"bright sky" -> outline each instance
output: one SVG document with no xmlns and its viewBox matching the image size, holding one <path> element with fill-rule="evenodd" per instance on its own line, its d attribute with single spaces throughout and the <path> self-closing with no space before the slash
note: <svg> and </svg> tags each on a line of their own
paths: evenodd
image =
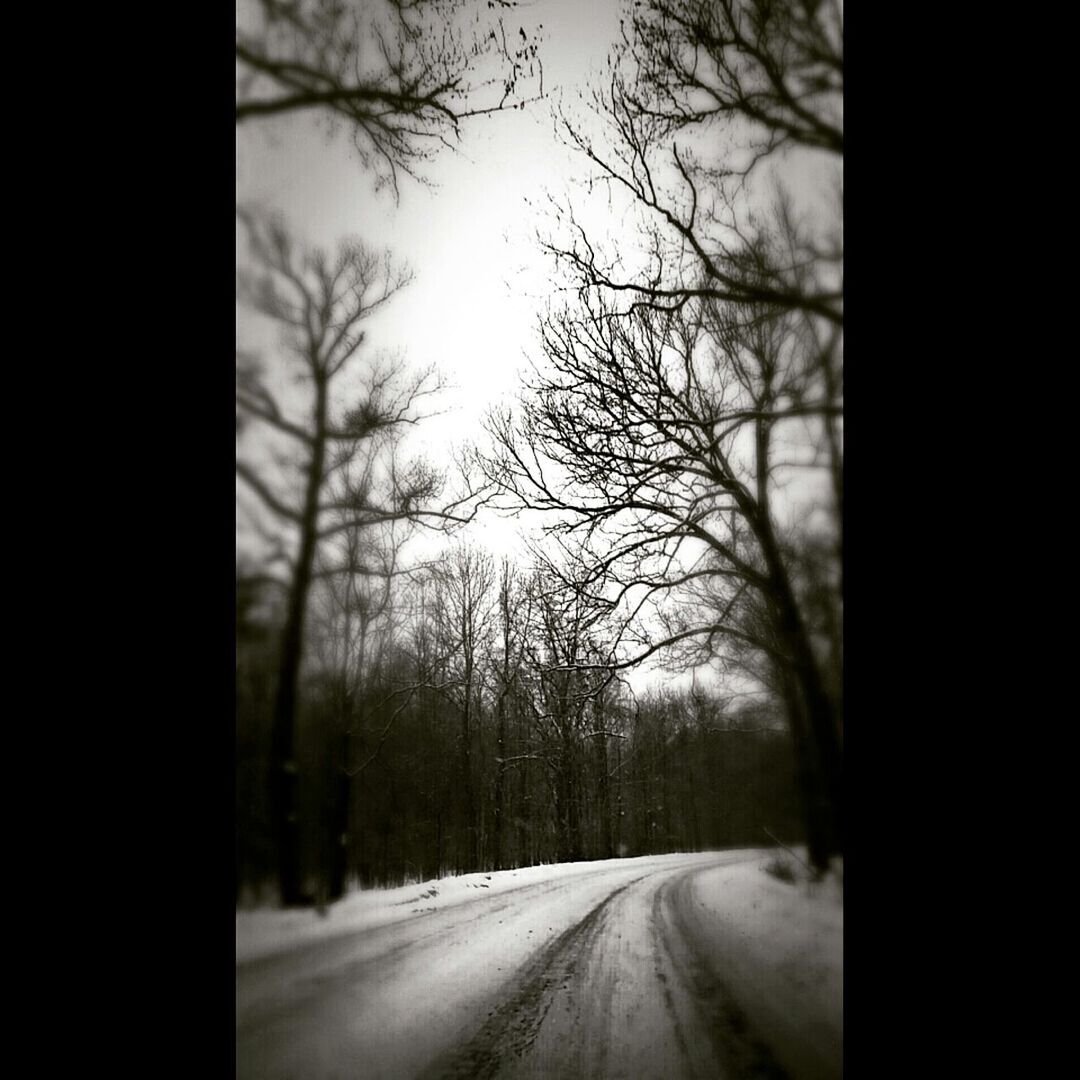
<svg viewBox="0 0 1080 1080">
<path fill-rule="evenodd" d="M 479 420 L 491 406 L 512 395 L 536 326 L 537 298 L 548 290 L 547 266 L 535 241 L 538 219 L 524 201 L 542 202 L 546 193 L 563 194 L 577 163 L 554 136 L 550 103 L 540 102 L 519 110 L 468 120 L 458 154 L 444 151 L 425 170 L 431 189 L 403 177 L 397 206 L 389 189 L 378 193 L 344 135 L 330 142 L 307 114 L 237 125 L 237 201 L 257 201 L 283 213 L 298 236 L 330 249 L 342 235 L 354 234 L 376 248 L 387 248 L 415 272 L 412 284 L 367 324 L 372 349 L 401 350 L 416 369 L 434 363 L 454 389 L 440 397 L 445 415 L 424 422 L 412 445 L 441 459 L 447 445 L 480 436 Z M 507 17 L 531 29 L 541 25 L 545 91 L 552 101 L 575 99 L 591 70 L 601 70 L 618 31 L 618 0 L 535 0 Z M 484 521 L 484 544 L 495 549 L 513 547 L 512 526 Z M 247 332 L 242 311 L 238 313 L 238 340 Z"/>
</svg>

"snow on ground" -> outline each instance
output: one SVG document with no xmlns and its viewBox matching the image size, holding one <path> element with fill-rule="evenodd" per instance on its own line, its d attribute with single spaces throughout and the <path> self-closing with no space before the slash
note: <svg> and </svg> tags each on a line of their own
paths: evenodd
<svg viewBox="0 0 1080 1080">
<path fill-rule="evenodd" d="M 250 911 L 237 913 L 237 1076 L 242 1080 L 311 1080 L 361 1074 L 372 1080 L 427 1076 L 572 1076 L 653 1078 L 776 1075 L 776 1065 L 794 1080 L 838 1080 L 842 1073 L 843 872 L 818 884 L 808 882 L 796 855 L 746 848 L 739 851 L 640 857 L 474 873 L 397 888 L 356 892 L 331 907 L 324 918 L 312 911 Z M 783 881 L 766 870 L 780 859 L 790 868 Z"/>
<path fill-rule="evenodd" d="M 587 861 L 533 866 L 503 871 L 479 872 L 447 877 L 395 888 L 356 891 L 326 909 L 322 917 L 313 909 L 237 911 L 236 916 L 236 963 L 264 957 L 335 935 L 380 927 L 405 920 L 416 914 L 437 911 L 469 901 L 534 884 L 610 869 L 632 869 L 635 864 L 653 866 L 658 856 L 645 856 L 637 858 Z M 680 859 L 686 856 L 675 854 L 659 858 Z"/>
<path fill-rule="evenodd" d="M 760 861 L 721 866 L 701 873 L 691 882 L 698 928 L 713 957 L 713 965 L 756 1030 L 766 1039 L 778 1061 L 793 1077 L 835 1077 L 842 1051 L 843 1019 L 843 903 L 841 862 L 821 883 L 810 882 L 791 859 L 782 860 L 797 874 L 795 882 L 780 880 L 764 870 L 777 856 L 768 852 Z"/>
</svg>

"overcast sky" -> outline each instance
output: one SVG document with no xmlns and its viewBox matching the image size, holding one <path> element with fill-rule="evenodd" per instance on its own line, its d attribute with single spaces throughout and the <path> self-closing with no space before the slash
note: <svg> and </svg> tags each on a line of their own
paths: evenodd
<svg viewBox="0 0 1080 1080">
<path fill-rule="evenodd" d="M 591 72 L 601 72 L 619 27 L 619 0 L 536 0 L 507 16 L 541 35 L 546 100 L 515 111 L 466 121 L 458 153 L 443 151 L 424 171 L 430 188 L 403 177 L 397 205 L 390 190 L 375 193 L 372 176 L 362 167 L 345 136 L 329 142 L 308 114 L 237 126 L 237 202 L 257 201 L 284 214 L 298 237 L 331 248 L 342 235 L 354 234 L 376 248 L 387 248 L 415 272 L 412 284 L 367 324 L 370 348 L 401 350 L 413 367 L 422 368 L 433 363 L 456 388 L 440 398 L 445 415 L 424 422 L 415 439 L 439 459 L 448 444 L 479 436 L 480 417 L 493 405 L 512 396 L 527 349 L 531 351 L 539 300 L 549 292 L 549 267 L 536 244 L 536 231 L 543 223 L 525 202 L 543 203 L 546 191 L 560 196 L 583 163 L 555 138 L 551 107 L 560 100 L 575 103 Z M 499 548 L 510 542 L 507 533 L 487 521 L 484 541 Z M 242 310 L 238 315 L 238 339 L 254 332 Z"/>
</svg>

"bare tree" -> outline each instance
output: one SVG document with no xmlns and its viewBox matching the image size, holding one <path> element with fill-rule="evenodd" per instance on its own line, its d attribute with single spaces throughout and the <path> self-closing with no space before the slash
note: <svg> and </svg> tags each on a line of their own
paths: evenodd
<svg viewBox="0 0 1080 1080">
<path fill-rule="evenodd" d="M 468 117 L 520 107 L 544 94 L 538 42 L 521 28 L 508 31 L 501 16 L 518 6 L 505 0 L 485 5 L 478 0 L 258 0 L 237 33 L 236 54 L 238 71 L 236 117 L 238 124 L 308 109 L 349 130 L 362 164 L 397 192 L 399 169 L 411 176 L 442 146 L 451 146 L 460 135 L 460 124 Z M 536 89 L 530 98 L 518 93 L 519 82 Z"/>
<path fill-rule="evenodd" d="M 444 692 L 457 707 L 461 723 L 459 740 L 461 792 L 463 811 L 464 850 L 459 852 L 459 868 L 464 869 L 481 865 L 481 829 L 478 813 L 478 772 L 474 758 L 474 746 L 482 716 L 482 680 L 485 666 L 484 659 L 491 649 L 497 598 L 495 592 L 496 576 L 494 562 L 487 553 L 475 547 L 459 546 L 447 553 L 435 573 L 439 596 L 440 637 L 446 650 L 447 676 Z"/>
<path fill-rule="evenodd" d="M 516 701 L 526 646 L 526 632 L 531 623 L 530 595 L 508 559 L 504 558 L 500 564 L 498 587 L 498 640 L 490 660 L 491 676 L 495 694 L 496 738 L 494 759 L 495 773 L 493 785 L 493 866 L 496 870 L 505 868 L 505 845 L 507 793 L 506 775 L 510 732 L 510 711 Z"/>
<path fill-rule="evenodd" d="M 322 797 L 324 831 L 320 880 L 323 902 L 331 902 L 343 895 L 349 872 L 348 858 L 354 832 L 353 785 L 372 753 L 360 756 L 352 749 L 369 735 L 370 711 L 378 712 L 383 699 L 401 698 L 409 691 L 386 692 L 387 674 L 402 618 L 400 596 L 410 577 L 423 568 L 402 556 L 405 548 L 419 526 L 409 518 L 376 525 L 363 525 L 353 521 L 348 529 L 324 544 L 318 555 L 313 586 L 320 603 L 313 605 L 313 624 L 309 635 L 322 671 L 323 710 L 328 728 L 324 733 Z M 390 475 L 397 449 L 392 438 L 374 437 L 344 467 L 333 485 L 345 491 L 376 487 L 379 465 Z"/>
<path fill-rule="evenodd" d="M 790 143 L 843 153 L 843 0 L 649 0 L 634 5 L 629 46 L 639 64 L 641 103 L 675 129 L 720 119 L 743 121 L 751 144 L 758 153 L 771 153 Z"/>
<path fill-rule="evenodd" d="M 612 733 L 597 722 L 603 714 L 601 702 L 616 673 L 606 662 L 612 651 L 607 620 L 611 605 L 591 593 L 569 562 L 541 557 L 529 583 L 531 621 L 524 650 L 523 690 L 531 718 L 532 737 L 530 755 L 543 763 L 550 791 L 560 861 L 582 859 L 585 849 L 582 819 L 587 762 L 594 738 L 604 739 Z"/>
<path fill-rule="evenodd" d="M 282 902 L 289 904 L 302 900 L 298 834 L 295 723 L 298 676 L 303 653 L 305 617 L 319 553 L 341 537 L 399 520 L 448 520 L 454 512 L 430 506 L 441 490 L 441 476 L 422 462 L 399 468 L 394 457 L 381 465 L 373 450 L 420 419 L 423 400 L 439 388 L 431 370 L 410 377 L 399 362 L 385 362 L 356 367 L 364 341 L 363 322 L 405 286 L 409 276 L 356 242 L 343 241 L 334 257 L 296 245 L 283 224 L 246 212 L 242 216 L 256 269 L 238 274 L 242 297 L 279 327 L 283 355 L 308 395 L 307 417 L 299 418 L 250 367 L 237 383 L 236 397 L 239 414 L 298 450 L 297 477 L 286 492 L 265 467 L 238 455 L 237 476 L 262 517 L 291 538 L 280 541 L 274 557 L 285 566 L 286 609 L 272 728 L 272 806 Z M 362 550 L 355 545 L 343 553 L 347 563 L 329 570 L 380 574 L 382 568 L 365 563 Z M 367 449 L 367 467 L 348 473 Z"/>
<path fill-rule="evenodd" d="M 560 130 L 590 165 L 589 186 L 602 185 L 634 212 L 641 241 L 631 256 L 625 234 L 615 246 L 585 232 L 571 207 L 563 208 L 563 230 L 542 242 L 581 287 L 600 291 L 627 304 L 674 308 L 696 297 L 803 312 L 836 329 L 843 326 L 842 245 L 839 228 L 842 151 L 842 9 L 838 3 L 805 4 L 798 0 L 645 0 L 632 6 L 607 84 L 595 90 L 591 106 L 600 126 L 561 113 Z M 821 165 L 836 203 L 829 215 L 798 213 L 791 196 L 800 167 Z"/>
<path fill-rule="evenodd" d="M 514 504 L 548 511 L 553 534 L 576 537 L 585 582 L 618 604 L 624 620 L 616 639 L 635 646 L 625 665 L 662 651 L 669 661 L 714 662 L 757 675 L 782 695 L 801 758 L 811 855 L 820 867 L 842 846 L 840 700 L 831 666 L 839 662 L 843 487 L 842 246 L 838 211 L 799 190 L 798 170 L 819 167 L 838 193 L 842 158 L 842 11 L 839 4 L 754 0 L 641 0 L 628 14 L 607 82 L 592 98 L 600 127 L 563 115 L 560 128 L 590 168 L 586 193 L 599 183 L 637 229 L 637 246 L 624 233 L 608 242 L 569 204 L 559 209 L 556 235 L 543 238 L 571 299 L 541 319 L 543 357 L 516 417 L 504 412 L 489 424 L 499 450 L 484 466 Z"/>
<path fill-rule="evenodd" d="M 576 538 L 582 585 L 621 611 L 621 627 L 613 638 L 632 645 L 630 658 L 607 657 L 603 663 L 627 667 L 662 649 L 698 642 L 697 660 L 729 654 L 728 643 L 764 658 L 769 668 L 780 673 L 793 726 L 803 733 L 813 802 L 829 809 L 809 838 L 817 860 L 826 861 L 839 845 L 840 755 L 838 718 L 802 606 L 776 499 L 793 472 L 777 448 L 807 449 L 807 430 L 822 441 L 823 417 L 840 407 L 826 395 L 816 343 L 797 311 L 782 319 L 747 319 L 743 307 L 700 299 L 669 312 L 643 307 L 624 314 L 609 309 L 593 294 L 570 311 L 549 317 L 541 330 L 547 365 L 539 371 L 517 417 L 505 412 L 489 425 L 500 451 L 484 465 L 513 503 L 551 513 L 550 534 Z M 828 528 L 835 527 L 833 508 L 826 503 Z"/>
</svg>

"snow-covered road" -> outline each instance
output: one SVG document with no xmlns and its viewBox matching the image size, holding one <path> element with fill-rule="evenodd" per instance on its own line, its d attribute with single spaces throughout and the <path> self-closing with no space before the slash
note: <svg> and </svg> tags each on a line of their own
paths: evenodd
<svg viewBox="0 0 1080 1080">
<path fill-rule="evenodd" d="M 786 904 L 798 903 L 798 890 L 760 874 L 761 852 L 731 852 L 604 861 L 518 883 L 502 874 L 487 878 L 496 888 L 431 912 L 405 907 L 397 922 L 329 936 L 237 964 L 237 1077 L 246 1078 L 566 1077 L 789 1077 L 822 1080 L 840 1076 L 840 994 L 835 957 L 815 972 L 813 958 L 800 954 L 805 933 L 788 949 L 800 977 L 783 975 L 783 932 L 770 932 L 772 953 L 747 944 L 766 927 L 747 923 L 747 912 L 772 911 L 774 931 L 792 923 Z M 843 925 L 830 917 L 809 936 L 835 952 Z M 737 907 L 727 919 L 725 896 Z"/>
</svg>

